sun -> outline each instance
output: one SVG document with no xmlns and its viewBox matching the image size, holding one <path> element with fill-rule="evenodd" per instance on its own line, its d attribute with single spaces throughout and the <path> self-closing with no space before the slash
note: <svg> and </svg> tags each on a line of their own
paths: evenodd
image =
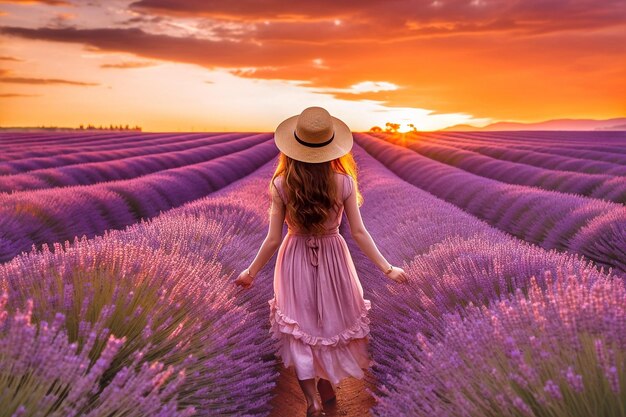
<svg viewBox="0 0 626 417">
<path fill-rule="evenodd" d="M 400 127 L 398 128 L 398 132 L 401 133 L 405 133 L 410 131 L 411 130 L 411 126 L 409 126 L 409 123 L 400 123 Z"/>
</svg>

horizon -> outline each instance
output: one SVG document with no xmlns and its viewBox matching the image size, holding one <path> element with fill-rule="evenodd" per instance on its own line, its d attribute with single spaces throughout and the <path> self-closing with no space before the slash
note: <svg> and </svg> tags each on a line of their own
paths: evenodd
<svg viewBox="0 0 626 417">
<path fill-rule="evenodd" d="M 414 128 L 405 130 L 401 124 L 387 126 L 386 124 L 384 129 L 380 126 L 373 126 L 367 130 L 350 130 L 354 133 L 370 133 L 375 132 L 405 134 L 413 133 L 458 132 L 488 131 L 493 132 L 553 132 L 560 131 L 583 132 L 626 132 L 626 116 L 604 120 L 598 119 L 556 119 L 533 123 L 522 123 L 501 121 L 481 127 L 461 124 L 434 130 L 419 130 Z M 0 131 L 79 131 L 105 131 L 125 131 L 129 132 L 136 131 L 143 133 L 248 133 L 252 134 L 271 133 L 273 131 L 249 130 L 239 130 L 235 131 L 229 130 L 171 130 L 167 131 L 161 130 L 144 130 L 141 126 L 119 125 L 108 124 L 104 125 L 81 124 L 77 127 L 61 126 L 0 126 Z M 550 125 L 555 125 L 558 127 L 548 128 L 541 128 Z M 496 128 L 503 126 L 507 128 Z M 621 124 L 611 124 L 616 122 Z"/>
<path fill-rule="evenodd" d="M 560 0 L 544 5 L 502 1 L 436 1 L 386 3 L 378 1 L 363 2 L 357 7 L 339 1 L 320 5 L 243 2 L 239 3 L 159 0 L 115 0 L 101 4 L 79 0 L 1 0 L 0 11 L 0 127 L 62 125 L 139 125 L 145 132 L 271 132 L 283 120 L 310 106 L 323 106 L 359 133 L 388 122 L 400 124 L 400 131 L 406 131 L 410 122 L 423 132 L 436 131 L 460 124 L 480 128 L 496 123 L 541 123 L 557 119 L 612 119 L 626 116 L 626 37 L 623 2 L 606 2 L 599 6 L 582 0 L 567 2 Z"/>
</svg>

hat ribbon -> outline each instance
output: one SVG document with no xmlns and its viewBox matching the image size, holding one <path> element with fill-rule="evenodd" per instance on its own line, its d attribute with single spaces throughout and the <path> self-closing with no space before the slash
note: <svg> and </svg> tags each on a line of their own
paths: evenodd
<svg viewBox="0 0 626 417">
<path fill-rule="evenodd" d="M 320 147 L 325 146 L 332 142 L 332 141 L 334 139 L 335 133 L 333 130 L 333 134 L 330 138 L 330 139 L 324 142 L 320 143 L 312 143 L 304 141 L 298 137 L 295 130 L 294 131 L 294 136 L 297 141 L 301 144 L 305 146 L 312 147 Z"/>
</svg>

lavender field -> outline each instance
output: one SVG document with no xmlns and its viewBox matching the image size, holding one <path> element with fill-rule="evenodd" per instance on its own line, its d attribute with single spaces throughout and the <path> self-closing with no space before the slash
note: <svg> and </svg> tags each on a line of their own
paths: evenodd
<svg viewBox="0 0 626 417">
<path fill-rule="evenodd" d="M 275 257 L 260 271 L 250 291 L 233 285 L 234 278 L 251 262 L 267 231 L 270 199 L 267 188 L 279 155 L 270 133 L 0 133 L 0 416 L 256 416 L 281 415 L 270 406 L 281 368 L 269 332 L 269 310 Z M 366 258 L 351 237 L 345 218 L 340 229 L 349 245 L 365 294 L 372 302 L 370 316 L 373 396 L 377 403 L 368 411 L 375 416 L 626 416 L 626 132 L 515 132 L 355 133 L 353 153 L 358 164 L 363 220 L 385 258 L 408 271 L 408 284 L 393 283 Z"/>
</svg>

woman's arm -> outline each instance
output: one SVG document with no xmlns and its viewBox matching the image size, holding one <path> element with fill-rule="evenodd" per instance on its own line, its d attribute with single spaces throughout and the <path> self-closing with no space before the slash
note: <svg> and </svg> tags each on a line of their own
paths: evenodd
<svg viewBox="0 0 626 417">
<path fill-rule="evenodd" d="M 269 227 L 267 235 L 262 244 L 256 256 L 250 265 L 248 269 L 251 274 L 254 278 L 257 274 L 269 260 L 280 246 L 282 239 L 282 233 L 285 216 L 285 206 L 275 187 L 271 187 L 272 195 L 272 199 L 270 211 Z"/>
<path fill-rule="evenodd" d="M 364 254 L 373 261 L 381 271 L 385 272 L 389 269 L 390 264 L 380 252 L 377 247 L 371 236 L 364 226 L 357 202 L 357 197 L 353 187 L 351 194 L 346 199 L 344 202 L 344 207 L 347 218 L 349 222 L 352 237 Z"/>
<path fill-rule="evenodd" d="M 351 193 L 344 202 L 344 209 L 349 222 L 352 237 L 360 248 L 377 266 L 381 270 L 391 279 L 397 282 L 404 283 L 408 281 L 408 275 L 402 268 L 393 266 L 389 271 L 390 264 L 379 251 L 369 233 L 366 229 L 363 223 L 357 201 L 356 193 L 353 186 Z"/>
</svg>

